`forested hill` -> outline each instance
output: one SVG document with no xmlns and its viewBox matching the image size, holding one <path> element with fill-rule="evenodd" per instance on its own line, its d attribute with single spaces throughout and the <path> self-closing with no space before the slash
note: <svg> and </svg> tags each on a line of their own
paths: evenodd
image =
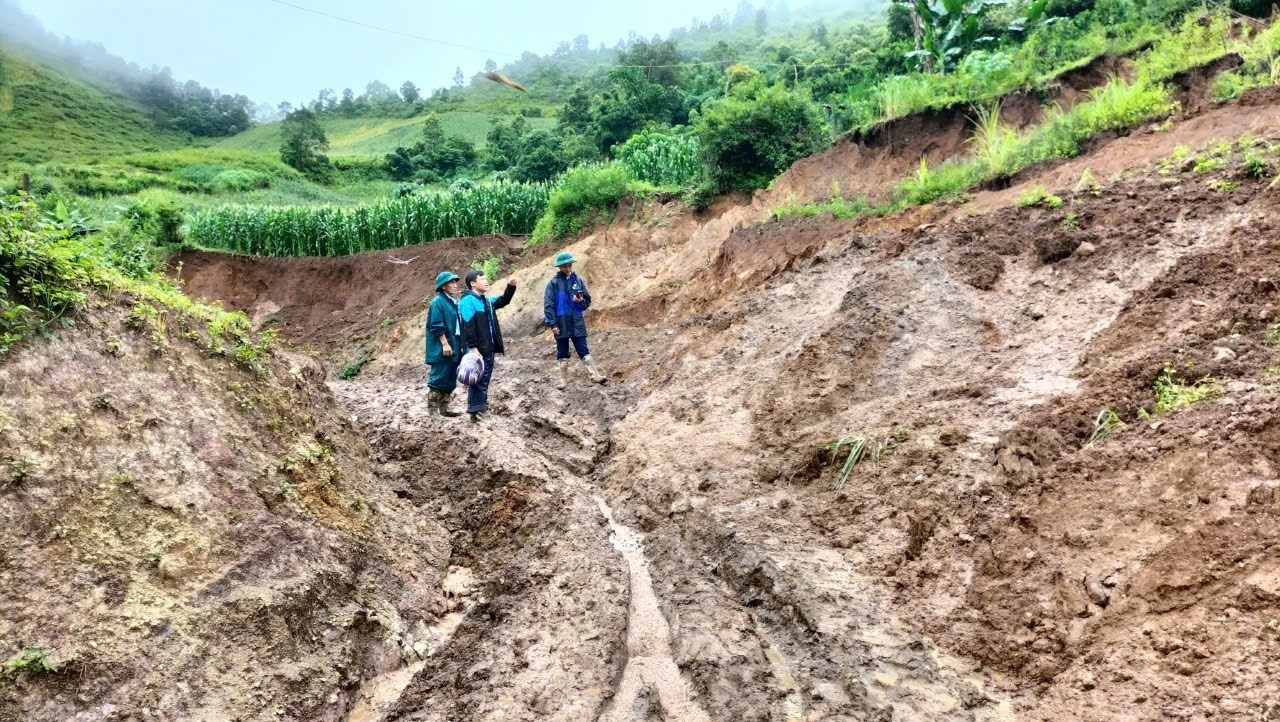
<svg viewBox="0 0 1280 722">
<path fill-rule="evenodd" d="M 58 36 L 45 29 L 38 21 L 22 12 L 12 0 L 0 0 L 0 43 L 14 60 L 20 58 L 30 65 L 43 66 L 44 70 L 93 87 L 124 101 L 147 116 L 153 127 L 160 131 L 178 131 L 198 137 L 219 137 L 233 135 L 249 128 L 252 123 L 253 108 L 249 99 L 242 94 L 225 93 L 204 86 L 194 80 L 177 81 L 168 68 L 143 68 L 109 52 L 99 43 L 84 42 Z"/>
</svg>

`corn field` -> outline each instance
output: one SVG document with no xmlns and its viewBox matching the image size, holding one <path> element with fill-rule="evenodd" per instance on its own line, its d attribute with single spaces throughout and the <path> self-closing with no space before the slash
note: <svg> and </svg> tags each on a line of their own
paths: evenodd
<svg viewBox="0 0 1280 722">
<path fill-rule="evenodd" d="M 517 235 L 530 233 L 546 209 L 553 184 L 496 183 L 450 193 L 428 193 L 360 207 L 225 207 L 198 213 L 189 221 L 188 238 L 197 246 L 255 255 L 294 256 L 336 256 L 424 243 L 446 238 L 501 233 Z"/>
<path fill-rule="evenodd" d="M 634 178 L 659 186 L 682 187 L 696 182 L 704 174 L 700 158 L 700 142 L 696 135 L 670 135 L 651 131 L 639 133 L 617 150 L 617 157 Z"/>
</svg>

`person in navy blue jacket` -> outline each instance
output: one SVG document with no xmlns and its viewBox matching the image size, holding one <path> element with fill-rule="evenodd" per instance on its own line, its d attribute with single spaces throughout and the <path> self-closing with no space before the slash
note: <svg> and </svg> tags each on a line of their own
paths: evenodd
<svg viewBox="0 0 1280 722">
<path fill-rule="evenodd" d="M 587 329 L 583 313 L 591 304 L 591 297 L 586 283 L 573 272 L 573 266 L 576 260 L 569 252 L 561 252 L 555 259 L 557 272 L 548 283 L 544 295 L 544 321 L 551 329 L 556 341 L 556 357 L 560 372 L 560 379 L 556 387 L 563 389 L 567 383 L 571 343 L 584 364 L 592 380 L 602 384 L 606 379 L 598 370 L 588 348 Z"/>
<path fill-rule="evenodd" d="M 502 296 L 488 297 L 484 295 L 489 287 L 489 281 L 482 272 L 473 270 L 467 273 L 464 281 L 466 289 L 459 302 L 459 312 L 463 341 L 469 352 L 481 355 L 484 361 L 484 370 L 480 380 L 469 387 L 467 410 L 473 421 L 480 421 L 488 409 L 487 401 L 489 384 L 492 378 L 495 356 L 505 352 L 500 326 L 495 311 L 509 304 L 516 290 L 516 280 L 509 280 Z"/>
</svg>

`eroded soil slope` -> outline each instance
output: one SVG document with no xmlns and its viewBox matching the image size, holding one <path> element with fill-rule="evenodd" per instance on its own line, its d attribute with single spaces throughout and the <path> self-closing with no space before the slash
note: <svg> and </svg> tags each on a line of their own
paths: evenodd
<svg viewBox="0 0 1280 722">
<path fill-rule="evenodd" d="M 107 299 L 50 342 L 32 342 L 0 366 L 0 655 L 0 720 L 343 720 L 363 680 L 426 654 L 432 628 L 449 606 L 440 589 L 450 558 L 449 538 L 433 516 L 397 497 L 373 472 L 367 447 L 324 384 L 325 371 L 319 360 L 282 352 L 254 371 L 213 350 L 203 323 L 174 314 L 136 316 L 132 298 Z"/>
<path fill-rule="evenodd" d="M 330 381 L 377 455 L 376 474 L 396 498 L 446 531 L 450 557 L 476 579 L 464 602 L 449 602 L 458 629 L 453 639 L 377 687 L 378 711 L 351 719 L 434 720 L 1065 720 L 1266 719 L 1279 713 L 1275 619 L 1279 605 L 1275 421 L 1280 311 L 1274 150 L 1268 97 L 1254 94 L 1218 137 L 1197 118 L 1179 121 L 1163 141 L 1111 137 L 1080 164 L 1109 162 L 1108 150 L 1129 149 L 1127 174 L 1082 184 L 1058 165 L 1023 177 L 1058 196 L 1024 209 L 985 195 L 967 216 L 929 207 L 888 219 L 758 222 L 761 196 L 698 220 L 669 203 L 624 211 L 616 224 L 573 244 L 598 299 L 592 347 L 611 382 L 591 386 L 577 367 L 570 388 L 557 391 L 550 340 L 535 334 L 546 261 L 526 257 L 516 303 L 502 314 L 510 351 L 496 371 L 493 416 L 484 423 L 426 418 L 417 316 L 405 316 L 406 335 L 354 382 Z M 1166 158 L 1182 142 L 1190 154 Z"/>
</svg>

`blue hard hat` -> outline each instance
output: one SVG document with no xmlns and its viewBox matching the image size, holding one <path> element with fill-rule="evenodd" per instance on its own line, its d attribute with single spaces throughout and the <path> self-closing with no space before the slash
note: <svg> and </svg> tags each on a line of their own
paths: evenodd
<svg viewBox="0 0 1280 722">
<path fill-rule="evenodd" d="M 572 254 L 566 251 L 565 251 L 558 254 L 555 259 L 554 264 L 557 267 L 576 262 L 576 260 Z"/>
<path fill-rule="evenodd" d="M 437 275 L 435 283 L 435 288 L 438 292 L 442 286 L 454 280 L 460 279 L 457 275 L 449 271 L 442 271 Z"/>
</svg>

